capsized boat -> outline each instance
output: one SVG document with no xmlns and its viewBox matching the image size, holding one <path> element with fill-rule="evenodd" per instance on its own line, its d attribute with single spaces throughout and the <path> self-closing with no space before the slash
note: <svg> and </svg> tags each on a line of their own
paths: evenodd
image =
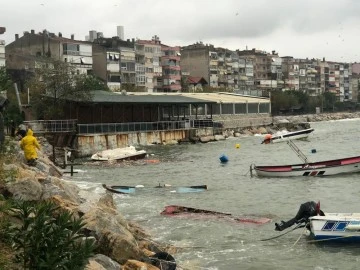
<svg viewBox="0 0 360 270">
<path fill-rule="evenodd" d="M 155 186 L 155 188 L 166 188 L 170 189 L 170 192 L 183 193 L 201 192 L 207 190 L 207 185 L 184 186 L 174 187 L 170 185 L 167 184 L 163 185 Z M 126 186 L 120 185 L 122 186 L 116 185 L 108 186 L 104 184 L 102 186 L 107 190 L 114 193 L 124 194 L 135 193 L 136 189 L 139 188 L 144 189 L 148 189 L 142 185 L 130 186 Z"/>
<path fill-rule="evenodd" d="M 360 171 L 360 156 L 349 157 L 345 158 L 330 160 L 321 161 L 315 162 L 309 162 L 307 158 L 291 140 L 287 142 L 292 149 L 303 161 L 303 163 L 287 165 L 263 165 L 259 166 L 254 164 L 250 165 L 250 174 L 253 175 L 253 171 L 260 177 L 282 177 L 305 176 L 326 176 L 349 173 L 355 173 Z"/>
<path fill-rule="evenodd" d="M 308 137 L 314 130 L 314 128 L 308 128 L 310 129 L 306 129 L 295 131 L 287 132 L 281 132 L 281 131 L 277 133 L 272 135 L 270 134 L 266 134 L 262 143 L 266 144 L 271 143 L 275 143 L 282 142 L 290 140 L 303 139 Z"/>
<path fill-rule="evenodd" d="M 103 161 L 120 160 L 124 160 L 131 159 L 131 160 L 144 158 L 146 155 L 146 151 L 144 150 L 138 150 L 133 146 L 128 146 L 130 147 L 120 148 L 110 149 L 102 151 L 96 153 L 91 156 L 91 159 L 97 161 Z"/>
<path fill-rule="evenodd" d="M 360 242 L 360 213 L 325 213 L 325 216 L 314 216 L 309 218 L 310 228 L 310 236 L 314 241 L 331 242 Z"/>
<path fill-rule="evenodd" d="M 107 190 L 114 193 L 125 194 L 134 193 L 136 187 L 134 186 L 115 186 L 117 185 L 112 186 L 108 186 L 104 184 L 101 185 Z"/>
<path fill-rule="evenodd" d="M 272 219 L 261 217 L 252 217 L 248 216 L 242 217 L 236 217 L 229 213 L 220 212 L 209 210 L 195 208 L 177 205 L 170 205 L 165 207 L 165 208 L 161 213 L 162 215 L 173 216 L 190 216 L 188 217 L 194 216 L 194 215 L 199 217 L 203 216 L 219 218 L 226 219 L 236 222 L 243 223 L 264 224 L 270 222 L 271 220 Z"/>
<path fill-rule="evenodd" d="M 176 189 L 171 191 L 171 192 L 184 193 L 188 193 L 199 192 L 206 191 L 207 189 L 207 185 L 198 185 L 196 186 L 188 186 L 180 187 L 176 187 Z"/>
</svg>

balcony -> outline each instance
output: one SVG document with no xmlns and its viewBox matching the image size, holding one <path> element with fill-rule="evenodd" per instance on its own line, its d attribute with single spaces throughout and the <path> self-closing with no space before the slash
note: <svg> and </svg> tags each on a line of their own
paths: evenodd
<svg viewBox="0 0 360 270">
<path fill-rule="evenodd" d="M 69 50 L 64 50 L 63 53 L 64 55 L 68 55 L 83 56 L 92 56 L 92 52 L 79 51 Z"/>
</svg>

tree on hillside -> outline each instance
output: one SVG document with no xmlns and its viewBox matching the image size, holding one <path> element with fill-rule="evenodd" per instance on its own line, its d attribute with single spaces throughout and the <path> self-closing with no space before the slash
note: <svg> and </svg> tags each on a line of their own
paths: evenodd
<svg viewBox="0 0 360 270">
<path fill-rule="evenodd" d="M 9 89 L 11 85 L 11 82 L 10 78 L 7 73 L 5 67 L 0 67 L 0 92 L 1 92 L 5 91 Z"/>
<path fill-rule="evenodd" d="M 76 74 L 75 67 L 67 63 L 60 61 L 54 61 L 52 62 L 45 63 L 38 69 L 37 69 L 34 76 L 27 84 L 30 90 L 30 104 L 34 113 L 38 119 L 60 119 L 63 115 L 63 108 L 68 99 L 83 101 L 91 100 L 91 91 L 96 90 L 108 90 L 107 86 L 102 82 L 93 76 Z"/>
<path fill-rule="evenodd" d="M 9 75 L 7 73 L 5 67 L 0 67 L 0 92 L 6 93 L 6 96 L 9 102 L 9 103 L 3 113 L 5 125 L 8 126 L 11 120 L 15 122 L 15 124 L 19 124 L 23 121 L 17 99 L 14 87 L 11 80 Z"/>
</svg>

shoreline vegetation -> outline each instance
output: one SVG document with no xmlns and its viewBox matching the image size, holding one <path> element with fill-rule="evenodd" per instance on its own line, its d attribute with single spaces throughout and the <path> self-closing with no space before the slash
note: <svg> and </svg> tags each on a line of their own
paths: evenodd
<svg viewBox="0 0 360 270">
<path fill-rule="evenodd" d="M 8 136 L 0 156 L 0 247 L 2 251 L 0 255 L 0 269 L 32 269 L 24 267 L 24 253 L 21 253 L 21 249 L 14 250 L 9 228 L 18 229 L 24 227 L 24 221 L 19 216 L 19 209 L 26 209 L 27 202 L 38 204 L 45 202 L 52 204 L 48 208 L 55 207 L 53 213 L 69 213 L 72 221 L 81 220 L 81 225 L 74 234 L 75 238 L 83 243 L 90 239 L 94 244 L 91 250 L 91 256 L 84 259 L 84 268 L 89 270 L 96 269 L 119 270 L 144 269 L 153 270 L 160 269 L 153 264 L 149 258 L 160 252 L 165 252 L 175 257 L 179 248 L 151 240 L 151 235 L 137 224 L 125 219 L 115 205 L 112 193 L 96 194 L 83 190 L 69 181 L 63 179 L 63 171 L 50 160 L 51 153 L 45 153 L 51 148 L 45 138 L 38 138 L 43 150 L 38 152 L 39 157 L 35 166 L 28 166 L 18 142 Z M 227 131 L 229 136 L 264 134 L 274 132 L 281 128 L 292 129 L 304 125 L 308 126 L 313 122 L 360 118 L 360 112 L 353 113 L 333 113 L 291 116 L 274 116 L 272 125 L 261 127 L 254 127 L 243 129 L 237 134 L 233 131 Z M 46 209 L 46 206 L 32 207 L 34 215 L 41 209 Z M 21 207 L 14 208 L 13 201 L 22 202 Z M 48 216 L 52 221 L 56 220 L 56 216 Z M 16 211 L 8 211 L 10 208 Z"/>
<path fill-rule="evenodd" d="M 161 252 L 174 255 L 177 248 L 153 241 L 150 234 L 137 224 L 124 218 L 115 204 L 111 193 L 95 194 L 81 189 L 69 181 L 62 179 L 63 171 L 53 164 L 46 153 L 38 150 L 38 159 L 35 166 L 27 166 L 23 152 L 19 146 L 19 142 L 7 137 L 0 156 L 0 246 L 2 250 L 0 257 L 0 269 L 95 269 L 118 270 L 144 269 L 155 270 L 160 268 L 155 266 L 158 262 L 152 257 Z M 65 257 L 61 260 L 60 253 L 66 255 L 64 248 L 69 248 L 69 257 L 76 257 L 71 266 L 51 268 L 55 263 L 48 258 L 57 261 L 55 265 L 60 265 L 70 258 Z M 47 259 L 46 263 L 50 268 L 42 268 L 36 263 L 45 264 L 36 259 L 41 256 Z M 45 138 L 38 137 L 43 150 L 49 148 Z M 15 237 L 14 231 L 23 236 L 27 234 L 27 237 Z M 49 233 L 50 242 L 46 242 L 46 233 Z M 27 242 L 18 239 L 31 239 Z M 57 231 L 57 238 L 52 238 Z"/>
</svg>

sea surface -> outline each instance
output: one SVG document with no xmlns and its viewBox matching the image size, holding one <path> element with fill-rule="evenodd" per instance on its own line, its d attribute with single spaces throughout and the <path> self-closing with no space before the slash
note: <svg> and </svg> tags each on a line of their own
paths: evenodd
<svg viewBox="0 0 360 270">
<path fill-rule="evenodd" d="M 115 185 L 144 185 L 143 189 L 137 189 L 135 193 L 130 195 L 113 195 L 119 210 L 127 219 L 136 221 L 152 234 L 153 239 L 179 247 L 179 252 L 174 255 L 180 269 L 207 269 L 215 270 L 252 269 L 298 269 L 331 270 L 360 269 L 360 245 L 331 245 L 327 243 L 309 243 L 302 229 L 295 230 L 277 239 L 266 241 L 261 240 L 280 234 L 274 230 L 276 221 L 291 219 L 296 213 L 301 203 L 312 200 L 321 202 L 321 207 L 324 212 L 360 212 L 360 174 L 354 174 L 319 178 L 309 177 L 281 178 L 259 178 L 250 176 L 249 168 L 251 164 L 264 165 L 278 165 L 302 162 L 286 143 L 263 145 L 259 136 L 244 137 L 232 138 L 222 141 L 203 144 L 191 144 L 164 146 L 152 146 L 144 147 L 153 163 L 142 160 L 117 164 L 92 163 L 86 160 L 84 166 L 78 166 L 79 172 L 70 179 L 83 188 L 98 193 L 105 193 L 100 184 Z M 360 155 L 360 119 L 309 123 L 315 130 L 306 141 L 300 140 L 294 142 L 311 161 L 316 161 Z M 237 223 L 227 219 L 192 217 L 170 217 L 159 215 L 165 206 L 173 204 L 229 213 L 235 216 L 269 217 L 272 222 L 261 225 Z M 209 189 L 204 192 L 183 194 L 171 192 L 172 188 L 158 189 L 153 187 L 169 183 L 172 187 L 207 184 Z M 219 158 L 224 153 L 230 160 L 225 164 L 221 164 Z"/>
</svg>

